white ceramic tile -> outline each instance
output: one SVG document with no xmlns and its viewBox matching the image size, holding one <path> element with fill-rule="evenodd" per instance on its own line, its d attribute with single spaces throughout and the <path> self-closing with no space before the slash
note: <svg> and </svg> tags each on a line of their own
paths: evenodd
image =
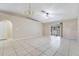
<svg viewBox="0 0 79 59">
<path fill-rule="evenodd" d="M 16 48 L 15 47 L 16 55 L 19 56 L 23 56 L 29 53 L 22 48 L 18 48 L 20 47 Z"/>
<path fill-rule="evenodd" d="M 48 56 L 46 54 L 42 53 L 38 56 Z"/>
<path fill-rule="evenodd" d="M 4 55 L 3 54 L 3 47 L 0 47 L 0 56 Z"/>
<path fill-rule="evenodd" d="M 58 41 L 55 40 L 55 36 L 53 40 L 54 40 L 56 41 L 52 41 L 50 37 L 37 37 L 39 38 L 27 39 L 22 39 L 18 40 L 20 39 L 14 40 L 10 40 L 0 41 L 0 57 L 1 55 L 6 56 L 74 56 L 72 55 L 76 56 L 74 55 L 79 56 L 79 51 L 78 53 L 79 47 L 78 41 L 77 43 L 75 40 L 62 39 Z M 52 43 L 54 44 L 51 44 Z"/>
<path fill-rule="evenodd" d="M 32 56 L 38 56 L 43 52 L 38 49 L 34 49 L 29 52 Z"/>
<path fill-rule="evenodd" d="M 5 49 L 3 53 L 4 56 L 16 56 L 16 54 L 14 50 L 10 49 Z"/>
<path fill-rule="evenodd" d="M 58 50 L 49 48 L 45 51 L 44 50 L 44 54 L 46 54 L 48 56 L 53 56 L 56 52 Z"/>
<path fill-rule="evenodd" d="M 61 53 L 57 53 L 53 56 L 66 56 Z"/>
<path fill-rule="evenodd" d="M 71 53 L 69 53 L 71 57 L 72 56 L 79 56 L 79 51 L 78 53 L 79 49 L 79 45 L 78 42 L 73 41 L 75 42 L 73 42 L 72 40 L 69 52 Z"/>
</svg>

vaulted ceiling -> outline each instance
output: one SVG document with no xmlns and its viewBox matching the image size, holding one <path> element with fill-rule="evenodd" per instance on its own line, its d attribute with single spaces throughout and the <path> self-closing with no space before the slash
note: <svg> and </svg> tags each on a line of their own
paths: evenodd
<svg viewBox="0 0 79 59">
<path fill-rule="evenodd" d="M 2 12 L 8 12 L 16 14 L 19 14 L 24 16 L 29 17 L 36 20 L 44 23 L 47 22 L 56 21 L 68 19 L 77 18 L 78 16 L 78 9 L 79 11 L 78 6 L 79 4 L 75 3 L 29 3 L 31 4 L 27 3 L 0 3 L 0 12 L 4 11 Z"/>
</svg>

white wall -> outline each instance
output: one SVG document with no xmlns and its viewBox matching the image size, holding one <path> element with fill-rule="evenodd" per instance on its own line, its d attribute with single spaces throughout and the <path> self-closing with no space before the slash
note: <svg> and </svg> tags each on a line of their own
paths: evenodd
<svg viewBox="0 0 79 59">
<path fill-rule="evenodd" d="M 32 38 L 40 36 L 42 36 L 43 32 L 42 34 L 43 28 L 42 27 L 42 23 L 35 21 L 25 18 L 19 17 L 15 17 L 11 18 L 11 21 L 13 25 L 13 38 L 16 39 L 25 39 Z"/>
<path fill-rule="evenodd" d="M 78 43 L 79 41 L 79 17 L 78 17 L 77 21 L 78 29 L 77 27 L 78 33 L 77 31 L 78 37 Z"/>
<path fill-rule="evenodd" d="M 63 24 L 63 38 L 70 39 L 77 39 L 77 19 L 66 19 L 68 20 L 61 21 Z M 50 35 L 50 27 L 51 25 L 55 25 L 59 23 L 61 22 L 49 22 L 51 23 L 45 23 L 43 27 L 45 28 L 44 31 L 44 35 Z"/>
<path fill-rule="evenodd" d="M 63 37 L 67 39 L 77 39 L 77 19 L 72 19 L 74 20 L 69 20 L 63 21 Z"/>
<path fill-rule="evenodd" d="M 45 36 L 49 36 L 51 34 L 50 31 L 50 25 L 48 23 L 44 23 L 43 26 L 43 35 Z"/>
</svg>

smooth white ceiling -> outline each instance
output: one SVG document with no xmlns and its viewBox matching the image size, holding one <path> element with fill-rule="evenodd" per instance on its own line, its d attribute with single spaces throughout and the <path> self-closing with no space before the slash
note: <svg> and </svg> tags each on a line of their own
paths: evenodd
<svg viewBox="0 0 79 59">
<path fill-rule="evenodd" d="M 22 15 L 31 17 L 32 18 L 41 22 L 45 22 L 43 23 L 48 22 L 54 21 L 61 20 L 76 18 L 78 15 L 78 4 L 76 3 L 77 4 L 73 3 L 31 3 L 33 4 L 25 3 L 3 3 L 5 4 L 1 3 L 0 6 L 0 11 L 6 11 L 14 13 L 17 13 Z M 51 14 L 50 15 L 48 18 L 44 13 L 40 12 L 43 10 Z"/>
</svg>

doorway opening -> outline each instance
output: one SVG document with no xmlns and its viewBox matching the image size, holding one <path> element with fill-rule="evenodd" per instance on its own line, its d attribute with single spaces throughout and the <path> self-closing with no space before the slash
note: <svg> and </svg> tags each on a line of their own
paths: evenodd
<svg viewBox="0 0 79 59">
<path fill-rule="evenodd" d="M 58 23 L 60 24 L 52 25 L 51 28 L 51 36 L 58 36 L 63 37 L 63 23 Z"/>
<path fill-rule="evenodd" d="M 7 20 L 2 20 L 4 21 L 0 21 L 0 40 L 8 39 L 12 39 L 12 25 L 11 21 Z"/>
</svg>

